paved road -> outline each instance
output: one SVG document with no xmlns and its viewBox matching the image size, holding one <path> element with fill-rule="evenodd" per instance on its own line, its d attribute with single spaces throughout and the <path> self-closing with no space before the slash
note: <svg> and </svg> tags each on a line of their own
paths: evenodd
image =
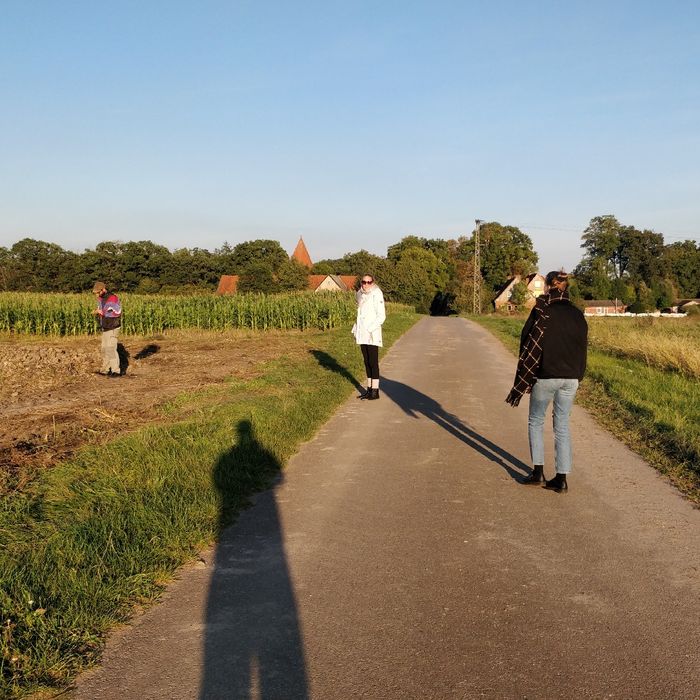
<svg viewBox="0 0 700 700">
<path fill-rule="evenodd" d="M 76 698 L 101 698 L 318 698 L 324 700 L 358 698 L 700 698 L 700 515 L 652 470 L 576 407 L 573 414 L 575 465 L 568 494 L 561 495 L 517 483 L 527 471 L 526 405 L 513 409 L 504 403 L 514 369 L 514 359 L 480 327 L 458 318 L 425 318 L 394 346 L 382 365 L 382 400 L 368 403 L 351 398 L 287 466 L 284 483 L 262 495 L 200 564 L 186 568 L 158 605 L 110 640 L 102 668 L 82 676 Z"/>
</svg>

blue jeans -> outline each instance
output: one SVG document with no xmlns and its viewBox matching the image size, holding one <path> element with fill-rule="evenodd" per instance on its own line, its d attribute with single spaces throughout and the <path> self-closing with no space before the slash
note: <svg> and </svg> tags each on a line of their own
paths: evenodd
<svg viewBox="0 0 700 700">
<path fill-rule="evenodd" d="M 579 383 L 577 379 L 552 379 L 537 379 L 530 396 L 528 423 L 528 429 L 531 457 L 534 465 L 544 465 L 544 441 L 543 434 L 545 414 L 548 406 L 553 400 L 553 425 L 554 431 L 555 465 L 557 473 L 568 474 L 572 467 L 572 451 L 569 424 L 569 418 Z"/>
</svg>

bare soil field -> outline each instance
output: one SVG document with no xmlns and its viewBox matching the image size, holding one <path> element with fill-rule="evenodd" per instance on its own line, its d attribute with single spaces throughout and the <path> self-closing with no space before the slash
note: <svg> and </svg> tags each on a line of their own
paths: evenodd
<svg viewBox="0 0 700 700">
<path fill-rule="evenodd" d="M 164 420 L 162 406 L 179 394 L 223 383 L 229 377 L 253 377 L 261 363 L 281 356 L 305 352 L 305 344 L 298 342 L 299 332 L 269 332 L 231 331 L 226 333 L 194 331 L 175 331 L 168 334 L 148 337 L 126 336 L 120 340 L 120 358 L 126 374 L 116 378 L 97 375 L 100 364 L 100 337 L 15 339 L 7 336 L 0 340 L 0 495 L 23 488 L 38 470 L 67 458 L 83 445 L 101 443 L 148 423 Z M 297 336 L 297 342 L 290 342 L 292 336 Z"/>
</svg>

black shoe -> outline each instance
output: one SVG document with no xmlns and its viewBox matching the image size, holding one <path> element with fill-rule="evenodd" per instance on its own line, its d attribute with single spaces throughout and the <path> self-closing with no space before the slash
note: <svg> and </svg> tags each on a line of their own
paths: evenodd
<svg viewBox="0 0 700 700">
<path fill-rule="evenodd" d="M 554 478 L 545 482 L 544 488 L 551 490 L 553 490 L 558 493 L 562 493 L 568 491 L 568 488 L 566 480 L 566 475 L 564 474 L 557 473 Z"/>
<path fill-rule="evenodd" d="M 380 398 L 379 392 L 379 388 L 373 388 L 370 390 L 370 394 L 367 398 L 370 400 L 376 400 Z"/>
<path fill-rule="evenodd" d="M 535 467 L 532 473 L 521 482 L 524 485 L 535 485 L 539 486 L 543 484 L 545 480 L 542 468 Z"/>
<path fill-rule="evenodd" d="M 359 399 L 364 400 L 369 400 L 371 397 L 371 388 L 368 388 L 362 392 L 358 397 Z"/>
</svg>

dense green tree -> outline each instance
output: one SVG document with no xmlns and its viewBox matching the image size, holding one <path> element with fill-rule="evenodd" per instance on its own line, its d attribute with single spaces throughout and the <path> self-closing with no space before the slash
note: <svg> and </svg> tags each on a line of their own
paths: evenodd
<svg viewBox="0 0 700 700">
<path fill-rule="evenodd" d="M 10 269 L 8 284 L 9 289 L 32 291 L 59 291 L 70 284 L 71 272 L 75 264 L 76 254 L 68 251 L 55 244 L 28 238 L 16 242 L 10 249 L 7 258 L 7 264 Z"/>
<path fill-rule="evenodd" d="M 585 254 L 574 272 L 586 298 L 618 298 L 628 303 L 632 302 L 636 311 L 648 307 L 666 308 L 679 297 L 690 298 L 700 295 L 700 246 L 693 241 L 684 241 L 664 246 L 663 235 L 647 229 L 640 230 L 632 226 L 623 226 L 612 214 L 593 218 L 582 237 Z"/>
<path fill-rule="evenodd" d="M 261 264 L 271 269 L 274 274 L 284 262 L 289 261 L 289 256 L 278 241 L 258 239 L 238 244 L 231 250 L 230 259 L 233 269 L 227 274 L 242 274 L 254 267 L 259 270 Z"/>
<path fill-rule="evenodd" d="M 653 291 L 645 282 L 641 281 L 637 288 L 637 298 L 635 312 L 638 312 L 636 306 L 644 312 L 649 312 L 656 309 L 656 296 Z"/>
<path fill-rule="evenodd" d="M 4 247 L 0 247 L 0 290 L 5 291 L 10 290 L 11 271 L 12 269 L 10 251 Z"/>
<path fill-rule="evenodd" d="M 538 257 L 533 248 L 531 238 L 515 226 L 503 226 L 495 221 L 481 225 L 481 236 L 483 243 L 481 254 L 481 271 L 487 286 L 497 290 L 508 279 L 516 275 L 524 276 L 537 271 Z"/>
<path fill-rule="evenodd" d="M 227 273 L 222 269 L 221 258 L 204 249 L 198 248 L 182 248 L 174 251 L 171 255 L 167 266 L 161 277 L 161 281 L 166 288 L 171 289 L 179 287 L 209 289 L 215 288 L 221 275 Z"/>
<path fill-rule="evenodd" d="M 612 215 L 605 215 L 592 218 L 583 234 L 581 247 L 585 249 L 584 261 L 601 260 L 605 261 L 606 265 L 610 265 L 610 275 L 620 279 L 625 272 L 625 260 L 622 250 L 620 238 L 622 227 L 618 220 Z"/>
<path fill-rule="evenodd" d="M 373 270 L 366 270 L 376 277 L 377 281 L 385 293 L 388 299 L 415 306 L 420 312 L 427 313 L 436 294 L 440 292 L 444 292 L 448 281 L 444 263 L 432 252 L 424 247 L 413 246 L 402 249 L 398 259 L 386 259 Z"/>
<path fill-rule="evenodd" d="M 526 283 L 521 280 L 512 286 L 510 299 L 511 303 L 515 305 L 518 310 L 523 310 L 525 307 L 528 300 L 532 298 L 532 295 L 528 289 Z"/>
<path fill-rule="evenodd" d="M 584 297 L 588 299 L 607 299 L 611 298 L 612 293 L 612 280 L 613 276 L 611 263 L 601 257 L 585 257 L 573 271 L 574 276 Z"/>
<path fill-rule="evenodd" d="M 663 252 L 664 248 L 662 235 L 649 230 L 639 230 L 632 226 L 623 226 L 612 214 L 592 218 L 584 233 L 582 247 L 586 252 L 581 264 L 581 270 L 594 267 L 600 271 L 601 267 L 599 261 L 603 261 L 610 279 L 622 279 L 627 277 L 636 282 L 643 281 L 648 285 L 665 275 Z"/>
<path fill-rule="evenodd" d="M 670 279 L 666 279 L 657 283 L 652 286 L 652 291 L 655 298 L 655 307 L 659 309 L 667 309 L 673 306 L 678 299 L 679 298 L 677 290 Z"/>
<path fill-rule="evenodd" d="M 282 264 L 277 271 L 276 278 L 276 288 L 280 291 L 300 291 L 308 288 L 308 277 L 309 271 L 305 266 L 294 259 L 289 259 Z"/>
<path fill-rule="evenodd" d="M 644 280 L 649 284 L 662 278 L 665 272 L 663 251 L 664 245 L 662 235 L 646 229 L 641 231 L 632 226 L 624 226 L 620 233 L 620 246 L 622 259 L 627 275 L 634 280 Z"/>
<path fill-rule="evenodd" d="M 636 299 L 636 291 L 633 285 L 621 279 L 614 279 L 610 284 L 610 291 L 608 296 L 599 296 L 594 298 L 603 299 L 616 299 L 620 301 L 624 304 L 632 304 Z"/>
<path fill-rule="evenodd" d="M 700 298 L 700 244 L 690 240 L 673 243 L 664 247 L 664 257 L 669 278 L 673 281 L 677 289 L 679 298 Z"/>
<path fill-rule="evenodd" d="M 238 284 L 238 292 L 254 292 L 271 293 L 277 291 L 276 286 L 276 282 L 272 268 L 267 264 L 263 262 L 254 262 L 248 266 L 240 276 Z"/>
<path fill-rule="evenodd" d="M 339 261 L 327 260 L 324 260 L 314 263 L 310 271 L 310 274 L 318 275 L 321 274 L 325 275 L 336 274 L 347 274 L 343 272 L 336 272 L 340 267 Z"/>
<path fill-rule="evenodd" d="M 486 286 L 492 292 L 501 288 L 507 280 L 516 275 L 527 275 L 537 271 L 538 256 L 534 250 L 530 237 L 515 226 L 504 226 L 497 222 L 490 222 L 481 225 L 480 230 L 481 249 L 480 253 L 481 265 L 480 270 Z M 455 258 L 464 262 L 474 259 L 474 234 L 469 238 L 463 237 L 457 240 L 453 248 Z"/>
<path fill-rule="evenodd" d="M 475 280 L 473 259 L 467 260 L 455 259 L 455 272 L 448 285 L 447 290 L 454 298 L 454 306 L 456 311 L 461 312 L 472 313 L 474 309 L 474 294 Z M 480 293 L 481 307 L 478 312 L 484 312 L 489 310 L 493 297 L 493 290 L 487 288 L 482 277 L 476 281 L 480 286 Z"/>
</svg>

